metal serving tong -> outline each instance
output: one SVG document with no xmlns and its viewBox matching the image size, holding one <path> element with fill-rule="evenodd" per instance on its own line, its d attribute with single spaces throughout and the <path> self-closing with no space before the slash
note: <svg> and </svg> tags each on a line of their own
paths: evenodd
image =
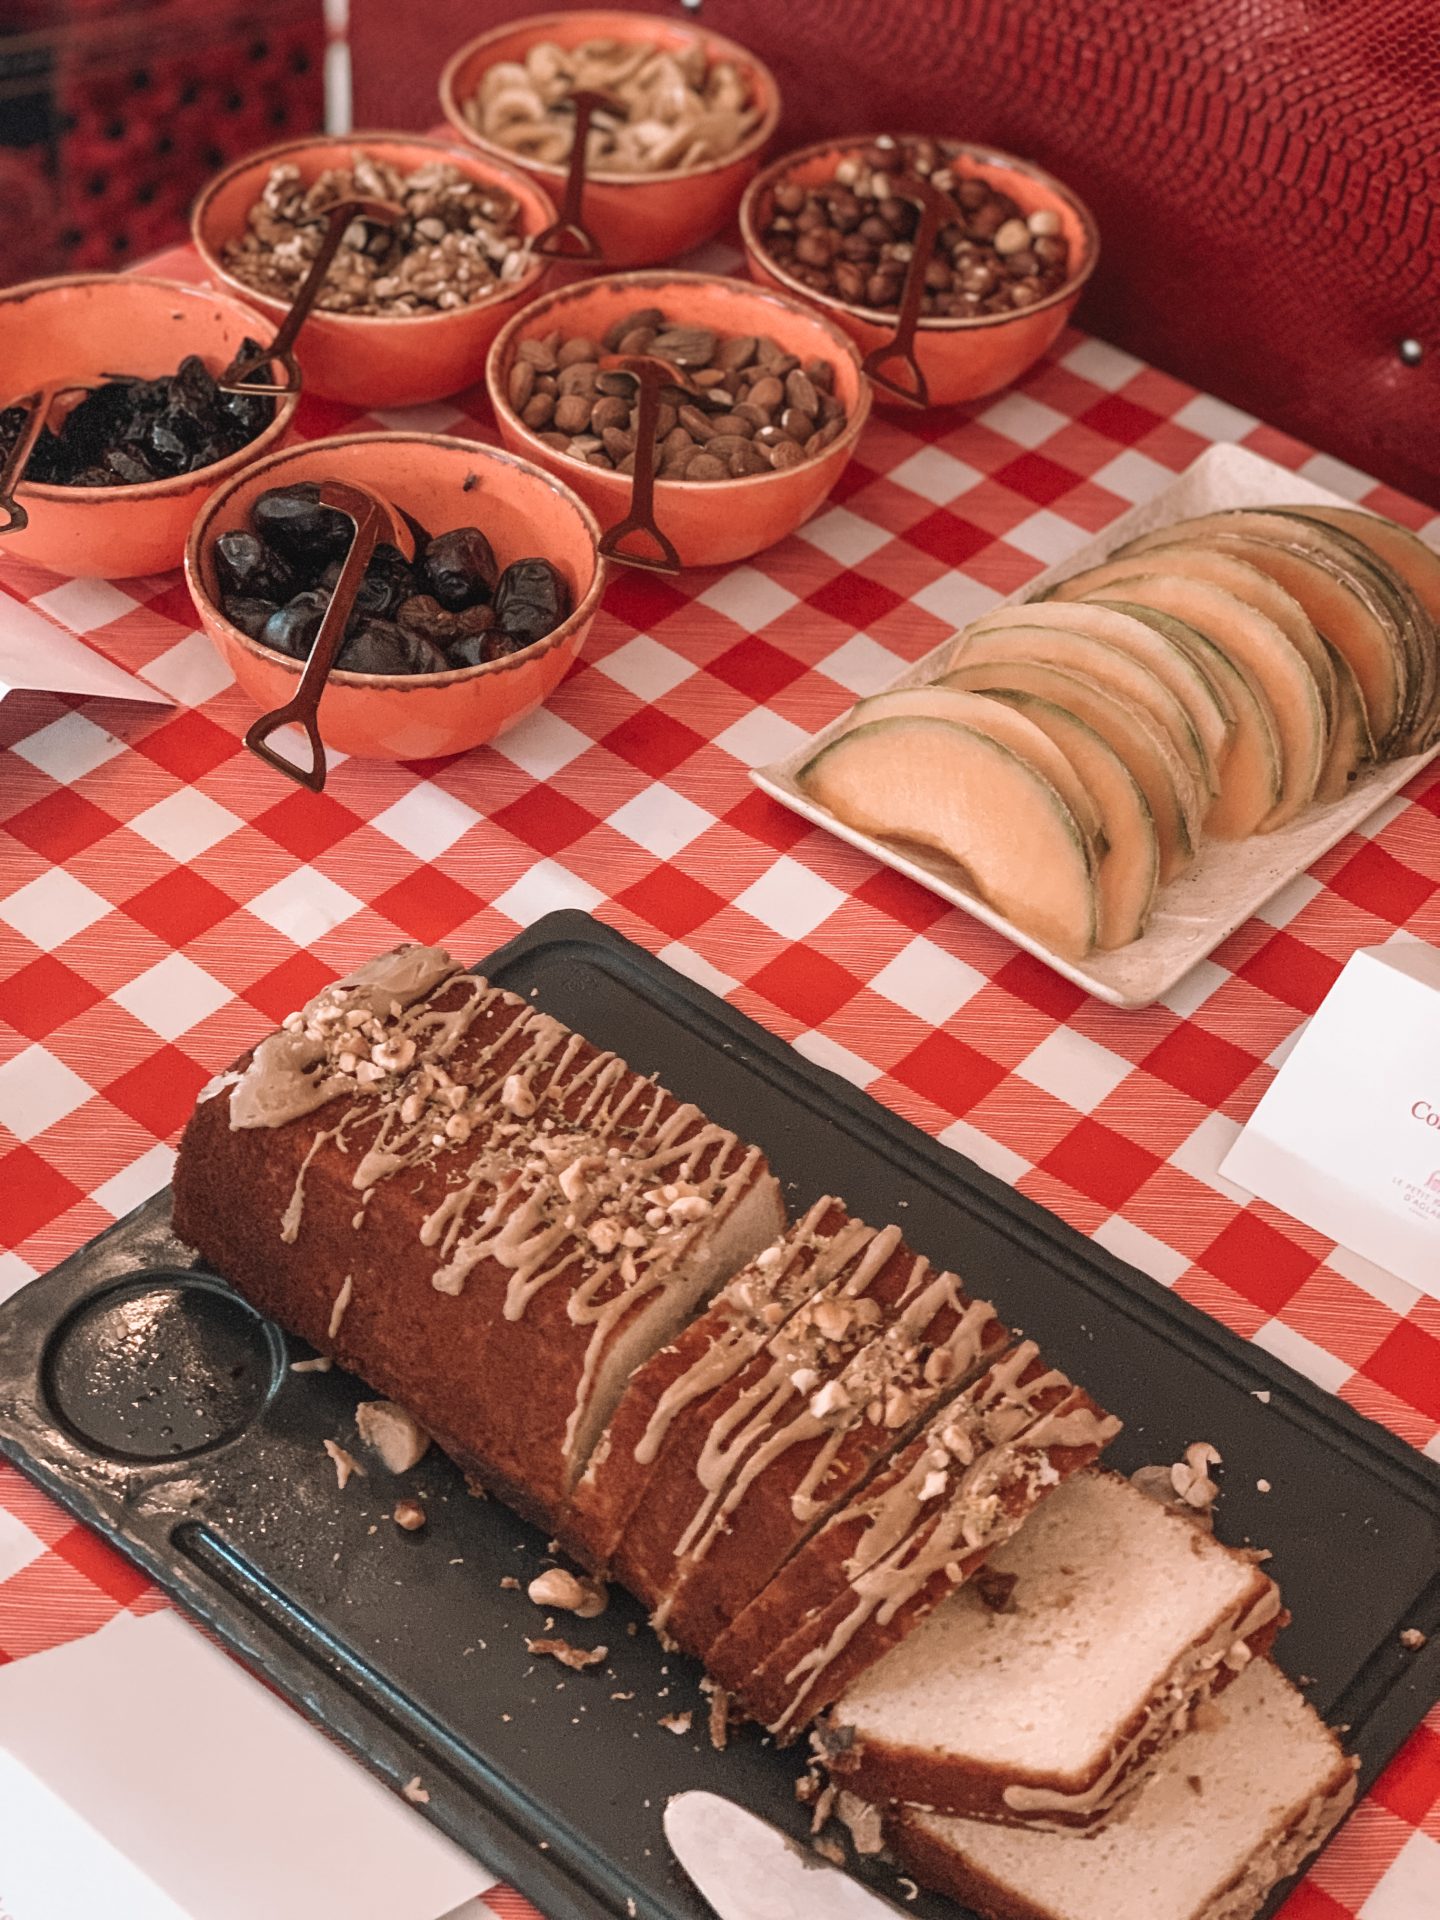
<svg viewBox="0 0 1440 1920">
<path fill-rule="evenodd" d="M 264 396 L 282 396 L 299 389 L 301 375 L 292 355 L 296 339 L 315 304 L 348 227 L 357 217 L 391 229 L 405 218 L 404 208 L 391 202 L 364 197 L 355 197 L 338 203 L 326 213 L 326 231 L 317 254 L 270 345 L 235 357 L 217 382 L 222 392 Z M 289 378 L 286 384 L 257 383 L 251 377 L 277 360 L 285 365 Z"/>
<path fill-rule="evenodd" d="M 918 409 L 929 406 L 928 382 L 914 352 L 915 333 L 919 322 L 927 272 L 941 229 L 958 218 L 955 202 L 919 175 L 903 174 L 888 182 L 894 196 L 918 202 L 921 212 L 892 339 L 872 349 L 863 360 L 862 369 L 875 385 Z M 910 387 L 878 371 L 893 359 L 905 363 L 914 379 Z"/>
<path fill-rule="evenodd" d="M 411 560 L 414 556 L 413 521 L 371 490 L 356 483 L 327 480 L 320 483 L 319 504 L 339 510 L 353 521 L 356 531 L 291 701 L 255 720 L 244 735 L 244 745 L 271 767 L 316 793 L 324 789 L 328 770 L 318 724 L 319 702 L 342 645 L 353 606 L 378 540 L 386 538 Z M 295 721 L 306 734 L 312 754 L 307 768 L 275 751 L 267 742 L 280 727 Z"/>
<path fill-rule="evenodd" d="M 601 256 L 598 244 L 583 223 L 582 214 L 588 156 L 588 133 L 594 113 L 604 111 L 624 116 L 625 106 L 615 95 L 599 90 L 578 89 L 567 97 L 575 112 L 575 125 L 566 182 L 557 220 L 536 236 L 531 245 L 532 254 L 548 259 L 598 261 Z"/>
<path fill-rule="evenodd" d="M 628 375 L 636 381 L 638 405 L 634 423 L 635 446 L 631 496 L 627 515 L 605 533 L 599 544 L 599 553 L 633 567 L 665 573 L 680 572 L 682 564 L 675 546 L 656 523 L 654 501 L 656 430 L 664 390 L 671 387 L 703 400 L 705 393 L 684 369 L 664 358 L 647 355 L 606 355 L 598 362 L 602 372 Z M 621 543 L 632 533 L 645 534 L 658 551 L 653 555 L 624 550 Z"/>
</svg>

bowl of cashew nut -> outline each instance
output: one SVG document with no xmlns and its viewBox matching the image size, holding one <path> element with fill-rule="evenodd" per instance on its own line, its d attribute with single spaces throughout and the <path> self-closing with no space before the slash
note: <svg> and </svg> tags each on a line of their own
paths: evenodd
<svg viewBox="0 0 1440 1920">
<path fill-rule="evenodd" d="M 459 135 L 487 156 L 522 169 L 560 203 L 571 164 L 577 93 L 605 95 L 590 121 L 580 221 L 597 245 L 601 262 L 608 268 L 663 264 L 714 236 L 730 222 L 780 118 L 780 94 L 774 76 L 754 55 L 730 40 L 690 24 L 620 11 L 579 10 L 514 21 L 470 41 L 453 56 L 441 76 L 440 98 L 447 119 Z"/>
</svg>

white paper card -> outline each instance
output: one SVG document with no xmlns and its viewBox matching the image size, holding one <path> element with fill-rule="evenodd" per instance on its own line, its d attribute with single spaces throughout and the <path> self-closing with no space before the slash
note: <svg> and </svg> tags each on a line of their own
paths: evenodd
<svg viewBox="0 0 1440 1920">
<path fill-rule="evenodd" d="M 58 624 L 7 594 L 0 593 L 0 698 L 13 689 L 31 689 L 132 700 L 155 704 L 173 704 L 168 695 L 110 662 Z"/>
<path fill-rule="evenodd" d="M 1436 1297 L 1440 1297 L 1440 951 L 1418 942 L 1399 941 L 1358 952 L 1350 959 L 1221 1165 L 1221 1174 L 1348 1249 Z"/>
<path fill-rule="evenodd" d="M 257 1920 L 437 1920 L 493 1882 L 495 1876 L 448 1840 L 178 1616 L 165 1612 L 139 1620 L 124 1615 L 95 1636 L 0 1668 L 0 1915 L 5 1920 L 70 1920 L 103 1913 L 107 1920 Z"/>
</svg>

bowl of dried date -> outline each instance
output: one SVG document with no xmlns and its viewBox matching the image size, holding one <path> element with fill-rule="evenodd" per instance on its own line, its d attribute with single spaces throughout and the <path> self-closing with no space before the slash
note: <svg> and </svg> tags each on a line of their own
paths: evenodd
<svg viewBox="0 0 1440 1920">
<path fill-rule="evenodd" d="M 750 273 L 761 284 L 782 289 L 833 316 L 866 355 L 893 340 L 926 208 L 917 180 L 951 205 L 938 205 L 914 338 L 914 363 L 924 378 L 926 404 L 945 405 L 976 399 L 1013 384 L 1061 333 L 1098 259 L 1098 232 L 1088 209 L 1067 187 L 1027 161 L 983 147 L 941 138 L 884 135 L 825 142 L 792 153 L 756 176 L 741 202 L 740 222 Z M 915 386 L 913 374 L 890 365 L 882 370 L 908 389 Z"/>
<path fill-rule="evenodd" d="M 353 520 L 319 501 L 323 481 L 356 484 L 387 502 L 406 530 L 405 545 L 377 543 L 356 596 L 342 647 L 321 699 L 318 724 L 326 744 L 348 754 L 384 759 L 424 759 L 462 752 L 494 738 L 533 711 L 558 685 L 580 650 L 600 601 L 604 580 L 595 519 L 574 493 L 537 467 L 494 448 L 441 436 L 373 432 L 299 444 L 260 462 L 217 493 L 194 524 L 184 558 L 187 582 L 205 630 L 247 693 L 268 712 L 291 700 L 356 530 Z"/>
<path fill-rule="evenodd" d="M 570 285 L 542 296 L 498 334 L 487 364 L 487 384 L 504 444 L 560 477 L 586 501 L 608 533 L 631 516 L 641 412 L 637 374 L 622 363 L 650 362 L 668 369 L 650 439 L 655 530 L 670 543 L 678 566 L 720 565 L 750 556 L 790 534 L 816 511 L 838 481 L 869 415 L 870 391 L 853 344 L 834 322 L 800 302 L 741 280 L 658 271 L 619 274 Z"/>
<path fill-rule="evenodd" d="M 399 210 L 389 225 L 359 215 L 347 228 L 295 348 L 308 392 L 372 409 L 426 403 L 459 392 L 481 378 L 487 348 L 503 324 L 534 295 L 548 263 L 534 255 L 529 242 L 556 218 L 544 189 L 514 166 L 464 147 L 415 135 L 376 134 L 297 138 L 246 157 L 219 174 L 201 194 L 192 213 L 192 240 L 214 277 L 279 324 L 324 242 L 330 214 L 341 201 L 363 199 Z"/>
<path fill-rule="evenodd" d="M 164 571 L 179 564 L 191 523 L 203 502 L 226 478 L 281 440 L 295 411 L 296 396 L 223 394 L 217 381 L 238 354 L 273 338 L 271 325 L 229 295 L 149 277 L 93 273 L 26 283 L 0 292 L 0 468 L 18 451 L 22 435 L 37 434 L 15 485 L 16 522 L 0 534 L 0 551 L 70 576 L 119 578 Z M 0 506 L 0 527 L 12 516 Z"/>
<path fill-rule="evenodd" d="M 562 198 L 571 157 L 577 92 L 604 97 L 590 121 L 580 219 L 607 268 L 663 263 L 704 242 L 729 224 L 780 118 L 780 91 L 770 70 L 744 48 L 698 25 L 615 10 L 576 10 L 509 22 L 467 43 L 447 64 L 440 83 L 441 104 L 449 123 L 481 152 L 521 167 L 558 201 Z"/>
</svg>

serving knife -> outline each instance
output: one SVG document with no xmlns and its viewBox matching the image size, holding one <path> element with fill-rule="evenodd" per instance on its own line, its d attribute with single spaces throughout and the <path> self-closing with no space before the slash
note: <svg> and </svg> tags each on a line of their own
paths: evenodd
<svg viewBox="0 0 1440 1920">
<path fill-rule="evenodd" d="M 682 1867 L 721 1920 L 895 1920 L 901 1909 L 795 1842 L 766 1821 L 722 1797 L 705 1791 L 686 1791 L 668 1800 L 663 1821 L 667 1841 Z"/>
</svg>

